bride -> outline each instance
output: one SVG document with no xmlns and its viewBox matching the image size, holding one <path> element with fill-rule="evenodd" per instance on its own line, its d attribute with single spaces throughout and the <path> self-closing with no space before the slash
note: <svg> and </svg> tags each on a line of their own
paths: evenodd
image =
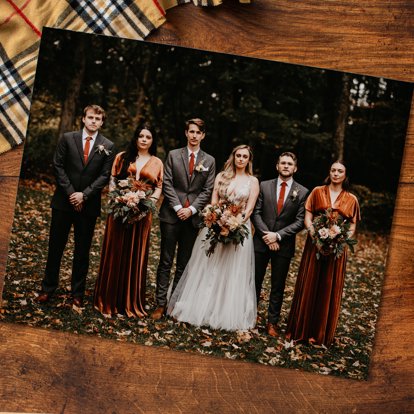
<svg viewBox="0 0 414 414">
<path fill-rule="evenodd" d="M 256 321 L 256 301 L 254 277 L 254 256 L 250 222 L 249 218 L 254 208 L 259 192 L 259 184 L 257 178 L 252 175 L 252 163 L 253 155 L 249 145 L 240 145 L 234 148 L 224 167 L 223 171 L 216 176 L 211 203 L 216 204 L 220 201 L 224 200 L 243 205 L 244 221 L 249 229 L 249 233 L 243 244 L 218 244 L 210 256 L 205 255 L 210 243 L 205 241 L 207 230 L 206 226 L 200 231 L 193 248 L 191 257 L 181 278 L 169 301 L 167 313 L 177 320 L 187 322 L 197 326 L 208 325 L 214 329 L 239 330 L 254 328 Z"/>
</svg>

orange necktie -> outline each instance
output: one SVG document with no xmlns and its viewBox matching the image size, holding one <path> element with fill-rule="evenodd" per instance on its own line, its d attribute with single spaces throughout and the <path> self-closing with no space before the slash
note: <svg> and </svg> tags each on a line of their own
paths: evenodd
<svg viewBox="0 0 414 414">
<path fill-rule="evenodd" d="M 278 215 L 279 215 L 283 207 L 284 202 L 285 192 L 287 184 L 286 182 L 282 182 L 279 196 L 277 204 L 277 209 Z"/>
<path fill-rule="evenodd" d="M 194 161 L 195 157 L 193 151 L 190 156 L 189 167 L 189 171 L 190 177 L 192 176 L 194 169 Z"/>
<path fill-rule="evenodd" d="M 86 141 L 84 149 L 84 163 L 86 164 L 88 160 L 89 153 L 90 147 L 90 142 L 92 139 L 92 137 L 88 136 L 86 139 Z"/>
<path fill-rule="evenodd" d="M 194 169 L 194 163 L 195 157 L 193 152 L 192 151 L 190 155 L 189 166 L 189 173 L 190 177 L 192 176 Z M 184 204 L 184 208 L 188 208 L 190 205 L 190 203 L 188 199 L 186 199 Z"/>
</svg>

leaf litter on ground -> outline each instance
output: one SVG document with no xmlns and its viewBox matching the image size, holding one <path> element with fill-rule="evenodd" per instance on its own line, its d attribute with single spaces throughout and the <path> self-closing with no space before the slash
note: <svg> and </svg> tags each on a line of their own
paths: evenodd
<svg viewBox="0 0 414 414">
<path fill-rule="evenodd" d="M 270 285 L 269 268 L 265 279 L 263 297 L 257 310 L 263 321 L 252 330 L 230 332 L 206 327 L 199 328 L 183 322 L 178 322 L 165 318 L 158 322 L 153 321 L 149 316 L 141 319 L 130 319 L 123 315 L 102 315 L 93 309 L 92 303 L 94 286 L 100 257 L 100 243 L 104 233 L 105 217 L 98 219 L 92 250 L 84 307 L 79 308 L 70 304 L 70 278 L 73 247 L 73 234 L 69 239 L 62 261 L 60 287 L 50 302 L 39 306 L 35 301 L 43 275 L 46 260 L 50 214 L 49 202 L 54 187 L 44 182 L 24 180 L 20 183 L 11 238 L 0 319 L 6 322 L 23 323 L 31 326 L 55 329 L 131 342 L 148 346 L 159 346 L 182 351 L 195 352 L 232 359 L 244 360 L 261 364 L 307 370 L 325 375 L 333 375 L 356 379 L 367 379 L 370 355 L 372 350 L 388 245 L 388 237 L 363 231 L 359 235 L 355 254 L 349 256 L 340 316 L 334 344 L 328 348 L 315 344 L 299 344 L 286 340 L 283 334 L 276 338 L 268 337 L 265 331 L 266 307 Z M 155 307 L 155 281 L 158 262 L 160 233 L 158 221 L 155 219 L 152 227 L 147 279 L 146 307 L 149 314 Z M 293 296 L 295 280 L 306 235 L 302 232 L 298 235 L 297 252 L 293 259 L 286 283 L 285 296 L 281 316 L 280 331 L 285 332 L 288 313 Z"/>
</svg>

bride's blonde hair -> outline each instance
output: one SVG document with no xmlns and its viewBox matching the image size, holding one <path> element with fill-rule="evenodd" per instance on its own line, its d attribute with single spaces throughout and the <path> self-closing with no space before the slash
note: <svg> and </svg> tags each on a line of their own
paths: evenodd
<svg viewBox="0 0 414 414">
<path fill-rule="evenodd" d="M 222 170 L 220 173 L 220 180 L 218 183 L 219 188 L 223 187 L 227 187 L 230 181 L 234 178 L 236 174 L 235 157 L 235 153 L 239 150 L 246 149 L 249 153 L 249 161 L 246 167 L 245 172 L 249 175 L 253 175 L 253 153 L 250 146 L 243 144 L 237 146 L 233 149 Z"/>
<path fill-rule="evenodd" d="M 245 149 L 248 150 L 249 154 L 249 162 L 246 169 L 246 173 L 249 175 L 253 175 L 253 169 L 252 165 L 253 161 L 253 154 L 250 146 L 242 144 L 235 147 L 232 151 L 228 159 L 225 163 L 222 172 L 226 177 L 233 178 L 236 174 L 235 157 L 235 153 L 239 150 Z"/>
</svg>

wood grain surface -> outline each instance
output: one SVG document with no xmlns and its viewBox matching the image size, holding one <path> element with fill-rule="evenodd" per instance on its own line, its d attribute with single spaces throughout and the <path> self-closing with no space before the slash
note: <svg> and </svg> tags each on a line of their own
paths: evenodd
<svg viewBox="0 0 414 414">
<path fill-rule="evenodd" d="M 141 346 L 15 325 L 0 324 L 0 411 L 64 413 L 215 412 L 339 413 L 414 413 L 414 348 L 413 344 L 414 314 L 414 110 L 412 110 L 400 181 L 385 280 L 369 379 L 365 382 L 348 380 L 291 370 L 192 355 L 158 348 Z M 151 41 L 185 46 L 398 79 L 414 82 L 414 1 L 348 0 L 296 0 L 257 0 L 248 6 L 229 0 L 219 7 L 214 9 L 197 8 L 191 5 L 176 7 L 167 13 L 168 22 L 150 37 Z M 3 279 L 22 152 L 20 148 L 0 156 L 0 207 L 2 214 L 0 222 L 0 280 Z"/>
</svg>

